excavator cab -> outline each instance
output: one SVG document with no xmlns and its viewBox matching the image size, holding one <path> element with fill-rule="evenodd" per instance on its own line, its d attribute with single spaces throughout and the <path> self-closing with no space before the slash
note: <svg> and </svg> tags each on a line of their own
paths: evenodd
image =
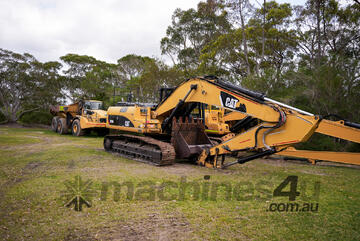
<svg viewBox="0 0 360 241">
<path fill-rule="evenodd" d="M 159 89 L 159 103 L 166 99 L 175 89 L 174 87 L 163 87 Z"/>
</svg>

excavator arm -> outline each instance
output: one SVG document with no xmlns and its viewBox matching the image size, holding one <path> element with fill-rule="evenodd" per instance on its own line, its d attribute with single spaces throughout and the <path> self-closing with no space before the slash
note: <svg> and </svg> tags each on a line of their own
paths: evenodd
<svg viewBox="0 0 360 241">
<path fill-rule="evenodd" d="M 358 143 L 360 143 L 360 125 L 356 123 L 354 123 L 347 121 L 342 120 L 340 121 L 334 121 L 323 119 L 319 124 L 319 125 L 316 130 L 317 133 L 319 133 L 330 136 Z"/>
<path fill-rule="evenodd" d="M 305 158 L 314 164 L 319 160 L 343 163 L 360 165 L 360 153 L 348 152 L 321 151 L 309 150 L 298 150 L 293 147 L 289 147 L 278 153 L 280 155 L 298 158 Z M 320 120 L 314 132 L 329 136 L 357 143 L 360 143 L 360 124 L 355 123 L 345 120 L 335 121 L 324 119 Z M 230 130 L 236 133 L 243 131 L 242 126 L 248 129 L 247 123 L 253 119 L 246 114 L 235 112 L 230 112 L 225 115 L 223 119 L 227 123 L 231 123 Z M 234 135 L 232 132 L 229 136 Z"/>
<path fill-rule="evenodd" d="M 278 154 L 280 155 L 289 156 L 299 158 L 305 158 L 309 160 L 312 164 L 315 164 L 317 160 L 329 161 L 343 163 L 360 165 L 360 153 L 348 152 L 317 151 L 309 150 L 298 150 L 293 147 L 289 147 Z M 353 142 L 360 143 L 360 125 L 358 124 L 343 120 L 338 121 L 334 121 L 323 119 L 319 124 L 315 131 L 315 132 Z"/>
</svg>

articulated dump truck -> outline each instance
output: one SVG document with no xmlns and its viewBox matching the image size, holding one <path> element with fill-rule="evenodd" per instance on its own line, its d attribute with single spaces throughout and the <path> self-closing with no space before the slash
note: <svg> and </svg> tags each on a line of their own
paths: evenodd
<svg viewBox="0 0 360 241">
<path fill-rule="evenodd" d="M 92 130 L 94 130 L 100 134 L 107 134 L 106 123 L 106 112 L 103 108 L 102 102 L 94 100 L 81 100 L 71 105 L 55 106 L 50 106 L 50 113 L 55 117 L 53 117 L 51 126 L 52 130 L 60 134 L 65 134 L 69 132 L 69 129 L 71 129 L 71 133 L 75 136 L 80 136 L 84 135 L 88 133 Z"/>
</svg>

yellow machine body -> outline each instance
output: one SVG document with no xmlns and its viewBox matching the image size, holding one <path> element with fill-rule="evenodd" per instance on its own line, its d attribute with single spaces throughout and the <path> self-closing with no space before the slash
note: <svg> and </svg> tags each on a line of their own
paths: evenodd
<svg viewBox="0 0 360 241">
<path fill-rule="evenodd" d="M 146 107 L 136 104 L 129 106 L 112 106 L 108 108 L 107 113 L 107 119 L 106 126 L 107 128 L 121 131 L 141 133 L 150 133 L 161 134 L 161 128 L 160 123 L 158 119 L 151 118 L 151 107 Z"/>
<path fill-rule="evenodd" d="M 205 110 L 205 124 L 206 128 L 205 132 L 211 135 L 211 134 L 216 135 L 224 135 L 230 133 L 229 126 L 229 125 L 225 123 L 224 119 L 224 114 L 225 110 L 221 108 L 219 108 L 215 106 L 208 106 Z"/>
</svg>

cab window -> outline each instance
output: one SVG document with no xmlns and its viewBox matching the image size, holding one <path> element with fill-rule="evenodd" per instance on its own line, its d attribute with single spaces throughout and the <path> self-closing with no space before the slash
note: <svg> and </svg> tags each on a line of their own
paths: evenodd
<svg viewBox="0 0 360 241">
<path fill-rule="evenodd" d="M 99 110 L 103 109 L 102 102 L 85 102 L 85 106 L 84 104 L 85 109 L 92 110 Z"/>
</svg>

